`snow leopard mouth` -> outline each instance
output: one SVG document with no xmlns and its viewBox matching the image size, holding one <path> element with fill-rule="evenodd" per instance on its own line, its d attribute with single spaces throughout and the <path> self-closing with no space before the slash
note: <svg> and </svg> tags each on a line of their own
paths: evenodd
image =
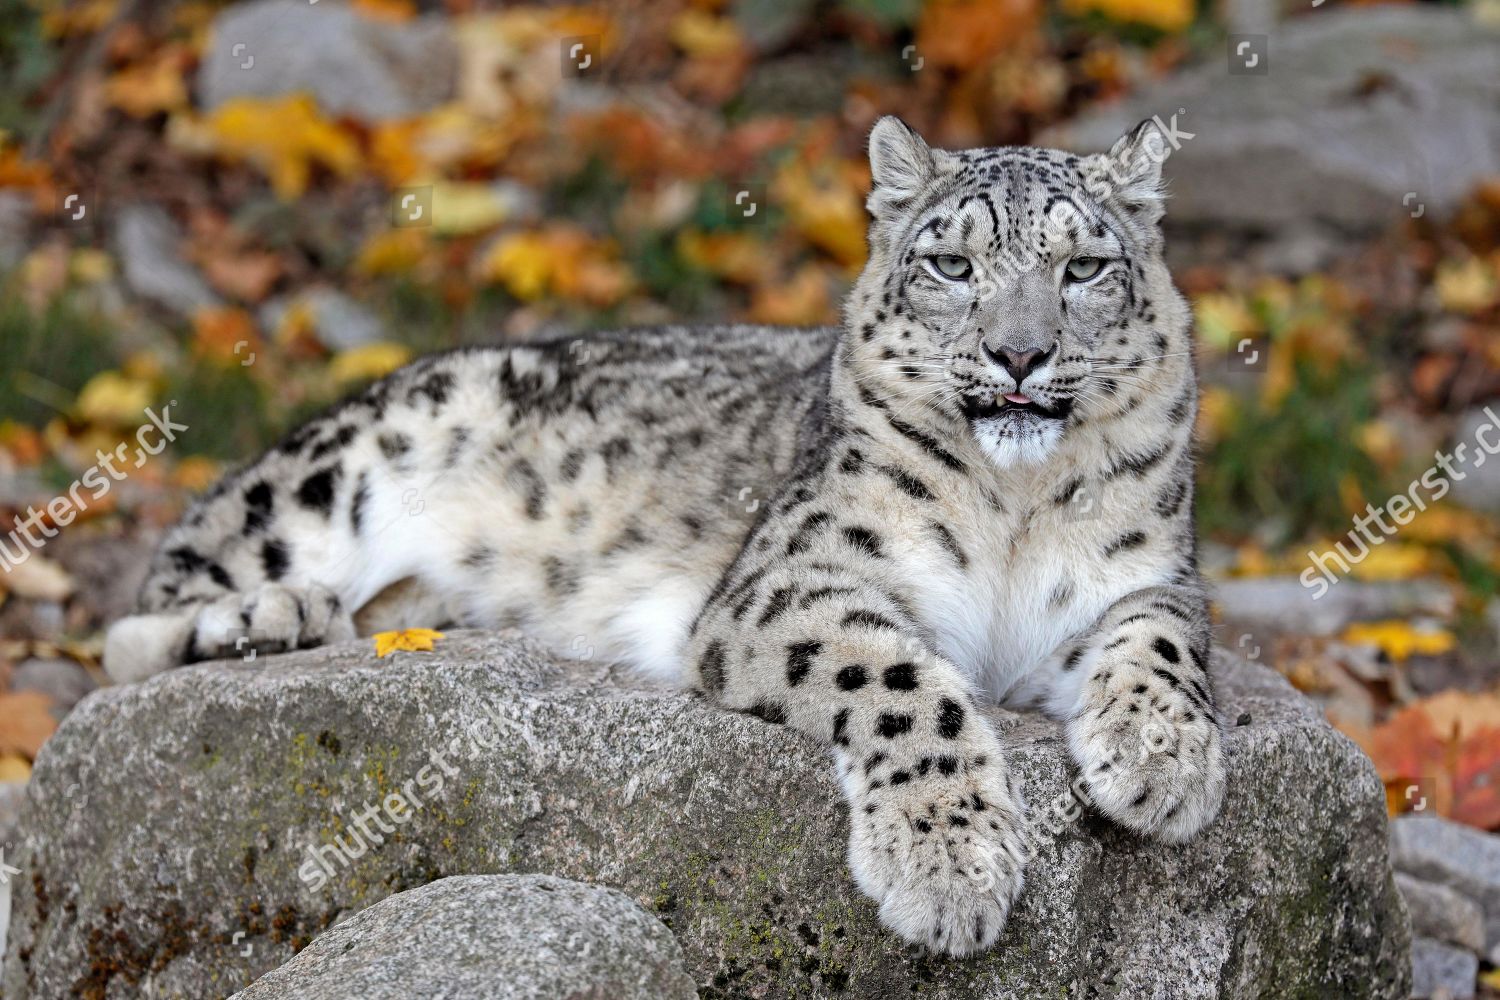
<svg viewBox="0 0 1500 1000">
<path fill-rule="evenodd" d="M 1049 406 L 1023 394 L 1010 393 L 1004 394 L 968 395 L 964 397 L 964 412 L 971 422 L 1004 417 L 1013 418 L 1029 418 L 1060 421 L 1066 419 L 1072 408 L 1072 400 L 1067 398 L 1059 399 Z"/>
</svg>

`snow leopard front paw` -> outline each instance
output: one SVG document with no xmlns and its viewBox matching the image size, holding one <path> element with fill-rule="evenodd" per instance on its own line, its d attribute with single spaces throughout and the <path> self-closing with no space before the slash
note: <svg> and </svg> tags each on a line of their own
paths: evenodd
<svg viewBox="0 0 1500 1000">
<path fill-rule="evenodd" d="M 353 638 L 355 631 L 351 616 L 331 590 L 318 584 L 301 587 L 291 587 L 276 583 L 265 583 L 246 593 L 229 594 L 201 608 L 194 618 L 193 648 L 197 659 L 238 658 L 251 661 L 257 656 L 313 647 Z"/>
<path fill-rule="evenodd" d="M 879 753 L 863 762 L 845 761 L 840 769 L 851 804 L 850 868 L 859 887 L 878 903 L 881 921 L 903 939 L 955 956 L 970 955 L 990 947 L 999 937 L 1011 907 L 1022 887 L 1025 856 L 1024 811 L 996 748 L 984 753 L 927 756 L 899 763 Z"/>
<path fill-rule="evenodd" d="M 1066 725 L 1069 748 L 1080 767 L 1089 799 L 1100 812 L 1128 828 L 1174 844 L 1191 838 L 1216 817 L 1223 799 L 1226 777 L 1218 721 L 1181 681 L 1129 660 L 1098 664 L 1080 695 L 1078 707 Z"/>
</svg>

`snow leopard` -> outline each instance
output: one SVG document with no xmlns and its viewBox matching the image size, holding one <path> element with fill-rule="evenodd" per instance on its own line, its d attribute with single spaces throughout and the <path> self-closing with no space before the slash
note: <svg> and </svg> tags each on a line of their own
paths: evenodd
<svg viewBox="0 0 1500 1000">
<path fill-rule="evenodd" d="M 1195 382 L 1190 310 L 1163 263 L 1164 131 L 1147 121 L 1100 155 L 1019 146 L 943 151 L 891 116 L 869 133 L 868 255 L 837 327 L 667 326 L 532 343 L 468 348 L 418 359 L 299 428 L 203 495 L 159 543 L 134 613 L 107 631 L 105 665 L 122 682 L 195 661 L 321 646 L 387 626 L 519 627 L 566 657 L 588 652 L 698 691 L 722 707 L 791 729 L 828 747 L 849 814 L 848 868 L 886 927 L 905 940 L 960 957 L 994 945 L 1022 886 L 1027 849 L 1023 793 L 985 704 L 1040 710 L 1060 720 L 1093 809 L 1136 834 L 1178 844 L 1217 816 L 1226 782 L 1209 662 L 1211 628 L 1193 521 Z"/>
</svg>

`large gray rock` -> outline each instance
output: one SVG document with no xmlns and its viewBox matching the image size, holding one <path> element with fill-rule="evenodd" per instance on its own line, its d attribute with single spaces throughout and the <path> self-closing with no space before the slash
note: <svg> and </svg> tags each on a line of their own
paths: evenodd
<svg viewBox="0 0 1500 1000">
<path fill-rule="evenodd" d="M 363 16 L 348 5 L 328 0 L 314 5 L 300 0 L 256 0 L 227 7 L 213 22 L 211 46 L 202 63 L 197 82 L 201 104 L 210 110 L 236 97 L 270 97 L 299 92 L 311 93 L 324 112 L 373 121 L 417 115 L 446 101 L 453 92 L 457 54 L 445 20 L 434 15 L 403 23 L 390 23 Z"/>
<path fill-rule="evenodd" d="M 1201 66 L 1166 79 L 1117 105 L 1105 107 L 1048 134 L 1048 141 L 1086 150 L 1104 149 L 1140 120 L 1156 115 L 1193 134 L 1164 164 L 1172 195 L 1167 220 L 1174 226 L 1292 231 L 1314 224 L 1333 234 L 1374 231 L 1413 214 L 1445 214 L 1482 179 L 1500 172 L 1500 34 L 1479 25 L 1464 8 L 1411 7 L 1324 9 L 1257 31 L 1269 40 L 1253 75 L 1232 73 L 1256 53 L 1247 48 L 1242 62 L 1231 57 L 1228 46 Z"/>
<path fill-rule="evenodd" d="M 1221 656 L 1216 662 L 1232 781 L 1221 819 L 1190 845 L 1149 843 L 1090 814 L 1042 845 L 1000 945 L 977 959 L 953 962 L 904 945 L 883 930 L 846 870 L 847 815 L 825 754 L 785 728 L 718 710 L 695 695 L 636 685 L 607 664 L 555 662 L 513 633 L 455 633 L 431 653 L 374 658 L 368 639 L 283 657 L 184 668 L 138 685 L 97 691 L 78 706 L 39 755 L 23 813 L 15 905 L 4 970 L 5 997 L 225 995 L 282 963 L 342 914 L 454 873 L 545 872 L 618 888 L 653 911 L 676 933 L 701 996 L 1020 998 L 1093 997 L 1264 1000 L 1312 996 L 1407 999 L 1409 930 L 1388 864 L 1384 789 L 1366 758 L 1277 675 Z M 1059 726 L 1038 717 L 995 711 L 1027 799 L 1038 811 L 1064 793 L 1071 774 Z"/>
<path fill-rule="evenodd" d="M 235 996 L 236 1000 L 404 1000 L 417 997 L 451 1000 L 694 1000 L 697 990 L 683 967 L 682 951 L 668 929 L 623 893 L 541 874 L 453 876 L 390 896 L 322 934 L 297 956 Z"/>
</svg>

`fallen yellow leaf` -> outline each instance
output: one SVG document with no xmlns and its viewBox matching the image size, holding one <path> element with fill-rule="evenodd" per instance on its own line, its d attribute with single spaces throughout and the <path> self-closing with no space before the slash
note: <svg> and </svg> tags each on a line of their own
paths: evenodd
<svg viewBox="0 0 1500 1000">
<path fill-rule="evenodd" d="M 410 358 L 410 350 L 403 345 L 383 342 L 366 345 L 337 354 L 330 364 L 330 373 L 336 381 L 343 382 L 372 380 L 381 378 L 405 364 Z"/>
<path fill-rule="evenodd" d="M 1458 313 L 1472 313 L 1484 310 L 1500 299 L 1500 285 L 1494 265 L 1477 256 L 1470 256 L 1462 259 L 1443 261 L 1438 267 L 1434 276 L 1434 285 L 1439 303 L 1447 310 Z"/>
<path fill-rule="evenodd" d="M 80 391 L 75 403 L 75 410 L 78 416 L 90 422 L 108 424 L 134 424 L 141 422 L 145 410 L 152 401 L 152 386 L 145 380 L 131 378 L 118 372 L 106 371 L 93 376 Z"/>
<path fill-rule="evenodd" d="M 1068 14 L 1077 15 L 1093 11 L 1100 13 L 1117 22 L 1144 24 L 1166 32 L 1179 32 L 1191 24 L 1194 18 L 1196 9 L 1194 0 L 1064 0 L 1063 9 Z"/>
<path fill-rule="evenodd" d="M 542 230 L 513 233 L 501 237 L 477 265 L 480 279 L 502 283 L 512 295 L 525 301 L 531 301 L 550 295 L 600 306 L 614 304 L 632 289 L 633 279 L 628 269 L 616 259 L 616 251 L 613 242 L 594 238 L 574 226 L 554 225 Z"/>
<path fill-rule="evenodd" d="M 1341 638 L 1346 643 L 1377 646 L 1395 661 L 1405 661 L 1415 654 L 1424 655 L 1438 655 L 1449 651 L 1455 647 L 1454 635 L 1444 629 L 1417 630 L 1410 623 L 1395 620 L 1381 622 L 1353 624 L 1346 629 Z"/>
<path fill-rule="evenodd" d="M 303 93 L 266 99 L 242 97 L 229 100 L 203 118 L 174 117 L 168 133 L 174 146 L 191 152 L 210 153 L 229 159 L 249 162 L 267 175 L 277 196 L 288 200 L 300 196 L 306 189 L 314 166 L 321 166 L 343 177 L 353 174 L 360 164 L 358 145 L 352 136 L 338 125 L 322 117 L 314 100 Z"/>
<path fill-rule="evenodd" d="M 6 589 L 20 597 L 32 600 L 55 602 L 65 601 L 76 589 L 75 583 L 69 574 L 60 564 L 34 553 L 23 562 L 9 567 L 3 578 Z"/>
<path fill-rule="evenodd" d="M 377 657 L 382 658 L 395 651 L 433 651 L 436 640 L 446 637 L 440 631 L 424 628 L 414 628 L 395 631 L 378 632 L 373 635 Z"/>
<path fill-rule="evenodd" d="M 705 58 L 718 59 L 733 57 L 741 51 L 743 44 L 741 33 L 732 18 L 715 16 L 706 11 L 689 8 L 673 18 L 669 31 L 671 39 L 680 49 L 691 55 Z"/>
<path fill-rule="evenodd" d="M 0 782 L 24 782 L 29 779 L 31 772 L 31 766 L 28 760 L 22 755 L 12 752 L 0 754 Z"/>
<path fill-rule="evenodd" d="M 841 264 L 853 268 L 864 263 L 867 248 L 865 238 L 865 211 L 854 168 L 841 169 L 838 164 L 814 171 L 799 161 L 792 161 L 782 168 L 774 183 L 774 193 L 798 229 L 808 241 L 831 255 Z"/>
<path fill-rule="evenodd" d="M 105 90 L 109 103 L 135 118 L 146 118 L 158 113 L 180 110 L 188 105 L 188 92 L 184 81 L 186 65 L 191 56 L 183 46 L 169 46 L 147 62 L 128 67 L 116 73 L 106 81 Z"/>
</svg>

